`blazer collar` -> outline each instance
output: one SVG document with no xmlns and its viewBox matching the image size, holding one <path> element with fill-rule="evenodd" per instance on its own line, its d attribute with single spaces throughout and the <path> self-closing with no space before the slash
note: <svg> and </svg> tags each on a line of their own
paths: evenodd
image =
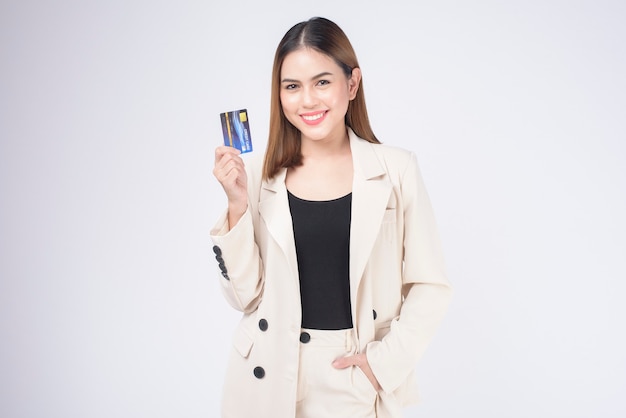
<svg viewBox="0 0 626 418">
<path fill-rule="evenodd" d="M 360 138 L 354 133 L 352 129 L 348 128 L 349 138 L 353 161 L 354 171 L 354 176 L 364 180 L 368 180 L 385 175 L 386 171 L 384 167 L 381 163 L 376 153 L 372 144 Z M 278 193 L 281 189 L 285 188 L 285 180 L 287 170 L 283 168 L 271 179 L 263 182 L 262 188 L 266 190 Z"/>
<path fill-rule="evenodd" d="M 351 150 L 353 158 L 354 172 L 355 178 L 359 177 L 364 180 L 369 180 L 384 175 L 386 172 L 379 159 L 374 149 L 374 145 L 360 138 L 350 129 L 348 129 Z"/>
</svg>

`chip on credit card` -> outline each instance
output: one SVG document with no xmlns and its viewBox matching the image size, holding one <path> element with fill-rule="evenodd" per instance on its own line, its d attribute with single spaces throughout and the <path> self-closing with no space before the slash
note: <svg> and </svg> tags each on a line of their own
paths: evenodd
<svg viewBox="0 0 626 418">
<path fill-rule="evenodd" d="M 238 149 L 243 153 L 251 152 L 253 150 L 252 146 L 247 109 L 238 110 L 221 113 L 220 116 L 222 127 L 224 140 L 224 144 Z"/>
</svg>

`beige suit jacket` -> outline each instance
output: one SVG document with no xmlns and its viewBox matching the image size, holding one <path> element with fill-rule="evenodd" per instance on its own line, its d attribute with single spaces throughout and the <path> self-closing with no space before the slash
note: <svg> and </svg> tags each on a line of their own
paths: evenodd
<svg viewBox="0 0 626 418">
<path fill-rule="evenodd" d="M 418 400 L 412 370 L 433 336 L 449 304 L 450 288 L 445 272 L 437 229 L 430 202 L 414 154 L 402 149 L 366 142 L 350 131 L 350 143 L 354 165 L 350 250 L 350 277 L 352 316 L 359 343 L 359 351 L 366 353 L 370 365 L 382 388 L 377 403 L 378 417 L 398 417 L 402 406 Z M 262 160 L 247 161 L 249 205 L 245 214 L 229 232 L 225 212 L 211 231 L 216 257 L 220 265 L 220 284 L 227 301 L 244 315 L 235 333 L 223 392 L 222 417 L 249 417 L 286 418 L 295 416 L 301 314 L 297 260 L 285 181 L 286 169 L 269 181 L 262 181 Z"/>
</svg>

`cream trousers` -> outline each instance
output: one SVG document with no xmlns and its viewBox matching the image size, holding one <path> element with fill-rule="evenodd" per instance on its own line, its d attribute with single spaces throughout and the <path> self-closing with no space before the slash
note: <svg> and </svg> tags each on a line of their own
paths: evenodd
<svg viewBox="0 0 626 418">
<path fill-rule="evenodd" d="M 320 330 L 302 329 L 300 341 L 300 363 L 298 381 L 296 418 L 376 418 L 376 406 L 377 392 L 360 368 L 355 366 L 344 369 L 337 369 L 332 366 L 332 362 L 340 357 L 356 354 L 356 339 L 352 329 L 342 330 Z"/>
</svg>

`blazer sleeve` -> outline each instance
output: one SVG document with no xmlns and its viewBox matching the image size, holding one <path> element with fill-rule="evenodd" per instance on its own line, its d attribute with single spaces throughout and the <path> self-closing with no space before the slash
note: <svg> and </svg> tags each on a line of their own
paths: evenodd
<svg viewBox="0 0 626 418">
<path fill-rule="evenodd" d="M 404 218 L 403 261 L 403 301 L 399 316 L 392 321 L 388 334 L 380 341 L 370 342 L 366 348 L 367 359 L 374 374 L 385 392 L 393 392 L 405 381 L 428 346 L 447 310 L 451 295 L 451 288 L 446 275 L 440 242 L 434 215 L 428 195 L 421 176 L 415 155 L 411 153 L 411 158 L 405 171 L 401 178 L 401 188 Z"/>
<path fill-rule="evenodd" d="M 249 189 L 249 202 L 247 210 L 234 227 L 229 230 L 227 211 L 223 212 L 210 232 L 210 237 L 212 241 L 216 259 L 221 273 L 219 277 L 222 292 L 229 304 L 237 310 L 247 313 L 254 311 L 258 306 L 263 294 L 264 284 L 263 263 L 255 237 L 253 213 L 256 209 L 254 203 L 257 196 L 254 186 L 257 182 L 253 168 L 246 167 Z"/>
</svg>

